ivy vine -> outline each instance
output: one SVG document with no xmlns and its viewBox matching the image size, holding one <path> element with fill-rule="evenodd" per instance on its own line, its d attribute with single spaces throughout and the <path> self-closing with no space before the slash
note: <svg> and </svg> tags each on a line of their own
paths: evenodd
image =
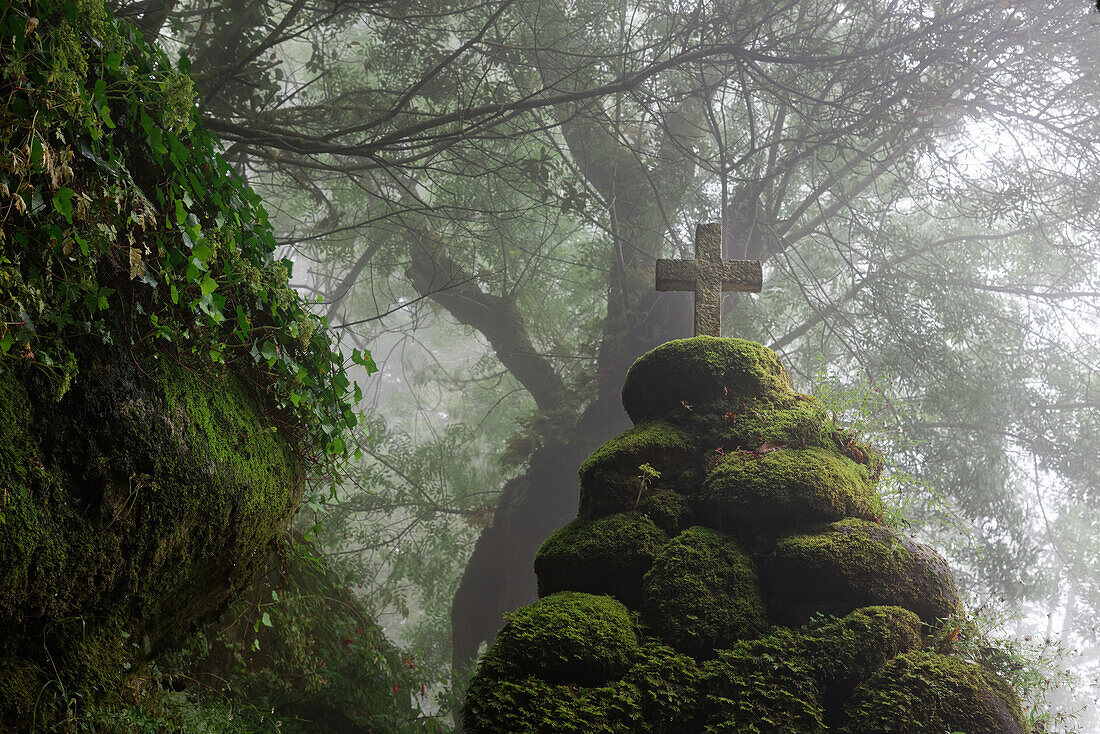
<svg viewBox="0 0 1100 734">
<path fill-rule="evenodd" d="M 186 61 L 177 66 L 129 25 L 112 20 L 100 0 L 15 0 L 0 10 L 0 325 L 0 370 L 25 361 L 49 374 L 59 400 L 79 367 L 71 345 L 84 337 L 179 358 L 186 355 L 242 375 L 258 386 L 292 433 L 328 457 L 349 455 L 344 432 L 357 426 L 360 389 L 350 380 L 338 346 L 323 322 L 288 284 L 291 262 L 275 259 L 276 241 L 262 202 L 223 158 L 219 141 L 199 124 Z M 352 362 L 376 372 L 369 352 L 355 350 Z"/>
</svg>

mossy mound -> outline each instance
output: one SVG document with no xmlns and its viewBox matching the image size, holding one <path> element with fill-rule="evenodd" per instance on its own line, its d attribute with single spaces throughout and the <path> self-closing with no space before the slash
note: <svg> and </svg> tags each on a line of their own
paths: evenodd
<svg viewBox="0 0 1100 734">
<path fill-rule="evenodd" d="M 868 678 L 884 664 L 898 655 L 922 647 L 922 623 L 914 613 L 900 607 L 882 606 L 859 609 L 820 628 L 815 639 L 814 654 L 816 676 L 828 711 L 833 717 L 837 716 L 857 685 Z"/>
<path fill-rule="evenodd" d="M 196 623 L 209 619 L 251 580 L 286 527 L 298 501 L 300 467 L 292 442 L 279 432 L 245 384 L 233 375 L 198 374 L 167 360 L 141 359 L 120 350 L 80 351 L 80 373 L 59 403 L 41 394 L 34 369 L 0 372 L 0 484 L 0 650 L 7 661 L 22 660 L 39 672 L 39 687 L 52 677 L 55 664 L 65 686 L 77 692 L 108 687 L 125 665 L 180 640 Z M 8 720 L 19 720 L 27 711 L 5 710 Z"/>
<path fill-rule="evenodd" d="M 634 427 L 596 450 L 582 465 L 580 471 L 580 513 L 595 516 L 607 515 L 636 509 L 647 491 L 652 492 L 673 482 L 695 463 L 694 439 L 689 433 L 678 427 L 665 422 L 651 422 Z M 647 465 L 660 476 L 654 477 L 642 468 Z"/>
<path fill-rule="evenodd" d="M 803 527 L 848 517 L 873 518 L 873 491 L 868 470 L 845 456 L 818 448 L 774 450 L 762 455 L 747 453 L 727 454 L 707 475 L 700 500 L 705 516 L 714 518 L 719 528 L 729 530 L 745 527 Z"/>
<path fill-rule="evenodd" d="M 791 390 L 791 380 L 774 352 L 754 342 L 701 336 L 668 342 L 650 351 L 637 360 L 628 372 L 622 394 L 623 405 L 631 420 L 638 423 L 665 415 L 686 403 L 698 410 L 705 410 L 717 401 L 735 402 Z"/>
<path fill-rule="evenodd" d="M 733 540 L 705 527 L 693 527 L 679 534 L 658 553 L 643 582 L 643 618 L 656 633 L 675 648 L 698 658 L 711 657 L 716 649 L 728 647 L 740 639 L 756 637 L 768 627 L 767 616 L 752 563 Z"/>
<path fill-rule="evenodd" d="M 537 675 L 548 682 L 572 685 L 599 685 L 618 677 L 628 668 L 639 643 L 629 610 L 613 597 L 566 591 L 546 597 L 509 615 L 505 626 L 498 635 L 492 656 L 500 670 L 513 671 L 522 675 Z"/>
<path fill-rule="evenodd" d="M 1027 732 L 1015 694 L 992 674 L 960 660 L 926 653 L 934 644 L 922 636 L 922 627 L 960 610 L 956 590 L 945 562 L 931 550 L 876 522 L 876 482 L 884 464 L 880 453 L 837 425 L 815 398 L 794 393 L 776 355 L 758 344 L 699 336 L 667 344 L 641 357 L 628 374 L 622 400 L 637 426 L 603 445 L 582 465 L 580 517 L 546 541 L 536 561 L 541 595 L 562 589 L 615 595 L 626 607 L 604 596 L 554 594 L 518 612 L 480 663 L 463 710 L 464 730 L 472 734 L 588 732 L 659 733 L 816 734 L 830 731 L 864 734 Z M 591 656 L 621 633 L 612 664 L 581 681 L 578 640 L 593 639 Z M 943 712 L 890 713 L 891 701 L 918 704 L 924 684 L 944 687 L 926 700 Z M 616 606 L 579 615 L 576 601 L 599 599 Z M 635 645 L 625 632 L 629 616 L 641 617 Z M 601 615 L 620 620 L 603 633 Z"/>
<path fill-rule="evenodd" d="M 1024 734 L 1028 732 L 1018 696 L 1010 686 L 986 669 L 953 657 L 927 652 L 914 652 L 901 655 L 885 664 L 880 670 L 856 690 L 847 708 L 847 724 L 840 730 L 846 734 L 878 734 L 883 731 L 895 734 L 926 734 L 930 732 L 964 732 L 968 734 Z"/>
<path fill-rule="evenodd" d="M 761 558 L 762 578 L 769 610 L 773 618 L 785 624 L 802 624 L 816 613 L 845 614 L 860 606 L 895 605 L 909 609 L 930 625 L 959 611 L 958 595 L 946 562 L 933 551 L 884 526 L 856 519 L 845 519 L 808 533 L 793 534 L 779 539 L 772 552 Z"/>
<path fill-rule="evenodd" d="M 808 660 L 795 654 L 799 640 L 798 636 L 788 633 L 768 637 L 760 641 L 738 645 L 733 649 L 720 651 L 716 659 L 705 664 L 699 687 L 708 695 L 702 717 L 703 731 L 733 734 L 775 734 L 790 732 L 802 734 L 819 734 L 825 731 L 825 713 L 819 688 Z"/>
<path fill-rule="evenodd" d="M 535 558 L 535 571 L 538 578 L 538 591 L 540 598 L 559 591 L 575 591 L 610 594 L 625 603 L 637 607 L 641 601 L 642 576 L 649 570 L 657 553 L 669 540 L 667 535 L 645 516 L 633 512 L 593 520 L 578 518 L 559 530 L 542 545 Z"/>
</svg>

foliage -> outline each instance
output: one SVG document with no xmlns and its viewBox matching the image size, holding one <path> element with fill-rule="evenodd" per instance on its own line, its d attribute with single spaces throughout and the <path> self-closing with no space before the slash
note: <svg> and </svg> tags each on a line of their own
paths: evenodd
<svg viewBox="0 0 1100 734">
<path fill-rule="evenodd" d="M 0 367 L 22 359 L 50 374 L 59 400 L 78 367 L 70 340 L 88 337 L 133 348 L 153 347 L 195 356 L 205 363 L 247 374 L 283 417 L 283 426 L 325 455 L 348 455 L 342 433 L 357 424 L 348 376 L 323 324 L 287 285 L 289 262 L 274 260 L 274 233 L 259 198 L 225 162 L 216 138 L 197 123 L 192 85 L 185 64 L 176 68 L 130 26 L 111 21 L 99 0 L 45 0 L 9 3 L 0 15 L 0 90 L 8 103 L 0 111 L 0 144 L 10 153 L 0 165 L 0 246 Z M 355 360 L 373 370 L 369 354 L 355 353 Z"/>
<path fill-rule="evenodd" d="M 372 465 L 363 474 L 386 475 L 386 486 L 362 500 L 333 545 L 369 566 L 363 575 L 409 612 L 410 625 L 430 615 L 440 648 L 447 643 L 446 605 L 481 528 L 490 528 L 469 579 L 501 557 L 513 508 L 569 490 L 539 486 L 518 500 L 509 479 L 538 451 L 569 443 L 583 456 L 614 432 L 615 404 L 625 366 L 654 343 L 687 334 L 689 295 L 652 293 L 652 257 L 689 254 L 696 220 L 723 221 L 728 254 L 764 260 L 765 292 L 757 299 L 727 295 L 727 331 L 778 347 L 804 388 L 825 358 L 838 385 L 870 380 L 884 397 L 883 417 L 909 438 L 889 474 L 902 515 L 951 550 L 965 588 L 1003 591 L 1042 620 L 1050 613 L 1095 656 L 1096 565 L 1097 407 L 1092 398 L 1098 355 L 1087 319 L 1096 315 L 1097 148 L 1097 92 L 1095 32 L 1088 3 L 917 2 L 901 5 L 873 0 L 835 4 L 724 2 L 709 4 L 522 1 L 492 6 L 434 2 L 313 4 L 185 0 L 168 22 L 171 33 L 195 58 L 206 117 L 233 142 L 233 162 L 279 204 L 276 230 L 312 267 L 298 284 L 327 298 L 329 312 L 351 338 L 389 356 L 377 400 L 396 408 L 370 450 L 382 456 L 417 456 L 415 483 Z M 527 335 L 520 351 L 543 364 L 538 379 L 510 354 L 501 325 Z M 535 395 L 555 392 L 547 373 L 561 377 L 563 413 Z M 503 490 L 507 499 L 491 527 L 486 504 Z M 244 6 L 256 9 L 223 34 L 224 19 Z M 462 447 L 449 464 L 430 455 L 457 443 Z M 510 445 L 507 471 L 492 461 Z M 412 383 L 426 396 L 403 396 Z"/>
<path fill-rule="evenodd" d="M 450 730 L 443 712 L 428 713 L 431 683 L 416 656 L 395 648 L 341 581 L 306 546 L 305 555 L 273 569 L 266 578 L 230 607 L 222 624 L 191 637 L 183 648 L 161 656 L 147 669 L 129 681 L 128 692 L 91 706 L 72 720 L 77 730 L 110 734 L 168 733 L 250 734 L 254 732 L 289 732 L 293 734 L 345 731 L 349 727 L 386 734 L 433 734 Z"/>
</svg>

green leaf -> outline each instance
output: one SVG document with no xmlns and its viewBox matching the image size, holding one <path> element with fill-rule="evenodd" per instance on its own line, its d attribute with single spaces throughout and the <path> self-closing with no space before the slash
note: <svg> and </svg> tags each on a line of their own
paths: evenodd
<svg viewBox="0 0 1100 734">
<path fill-rule="evenodd" d="M 32 135 L 31 142 L 31 151 L 30 162 L 33 167 L 37 167 L 41 161 L 43 152 L 43 146 L 41 141 L 37 135 Z"/>
<path fill-rule="evenodd" d="M 262 624 L 267 627 L 274 627 L 270 616 L 268 612 L 263 612 L 261 619 Z"/>
<path fill-rule="evenodd" d="M 213 255 L 211 248 L 202 239 L 196 243 L 192 249 L 191 254 L 194 259 L 202 263 L 207 262 Z"/>
<path fill-rule="evenodd" d="M 200 284 L 200 286 L 202 297 L 208 297 L 217 287 L 217 283 L 211 278 L 209 274 L 205 274 Z"/>
<path fill-rule="evenodd" d="M 72 189 L 63 186 L 54 196 L 52 201 L 54 209 L 65 217 L 70 224 L 72 223 L 72 205 L 71 201 L 75 193 Z"/>
<path fill-rule="evenodd" d="M 10 331 L 6 331 L 2 337 L 0 337 L 0 353 L 7 354 L 15 340 Z"/>
</svg>

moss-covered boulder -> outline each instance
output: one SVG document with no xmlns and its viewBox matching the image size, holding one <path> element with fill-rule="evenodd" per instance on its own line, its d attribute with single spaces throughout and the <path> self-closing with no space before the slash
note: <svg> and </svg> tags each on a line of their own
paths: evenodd
<svg viewBox="0 0 1100 734">
<path fill-rule="evenodd" d="M 620 676 L 630 665 L 639 644 L 633 621 L 628 609 L 613 597 L 566 591 L 546 597 L 511 614 L 494 645 L 492 658 L 498 671 L 513 671 L 521 675 L 537 675 L 548 682 L 572 685 L 600 685 Z"/>
<path fill-rule="evenodd" d="M 693 437 L 681 428 L 665 422 L 656 421 L 639 425 L 603 445 L 582 464 L 580 471 L 580 514 L 598 516 L 638 509 L 643 500 L 661 488 L 683 486 L 678 484 L 682 474 L 696 464 Z"/>
<path fill-rule="evenodd" d="M 629 370 L 622 393 L 623 405 L 631 420 L 637 423 L 664 416 L 686 404 L 696 410 L 708 410 L 719 401 L 731 404 L 773 393 L 791 391 L 790 378 L 774 352 L 754 342 L 703 336 L 669 342 L 643 355 Z"/>
<path fill-rule="evenodd" d="M 648 518 L 637 513 L 624 513 L 594 520 L 579 518 L 559 530 L 542 545 L 535 558 L 535 570 L 538 580 L 538 591 L 540 598 L 559 591 L 575 591 L 609 594 L 636 608 L 641 602 L 642 577 L 650 568 L 657 553 L 668 541 L 668 536 Z"/>
<path fill-rule="evenodd" d="M 299 502 L 300 466 L 293 444 L 280 432 L 245 382 L 232 375 L 198 374 L 167 360 L 141 359 L 117 349 L 80 353 L 80 373 L 58 403 L 42 393 L 33 369 L 0 372 L 0 524 L 0 651 L 7 660 L 26 660 L 43 685 L 57 667 L 63 683 L 78 691 L 106 687 L 129 662 L 178 641 L 197 623 L 208 619 L 254 578 Z"/>
<path fill-rule="evenodd" d="M 462 714 L 468 734 L 589 732 L 653 734 L 729 732 L 739 734 L 943 734 L 1014 734 L 1028 730 L 1014 692 L 992 673 L 954 657 L 932 654 L 937 645 L 923 635 L 925 627 L 960 610 L 956 590 L 942 557 L 876 521 L 876 484 L 883 465 L 882 454 L 836 423 L 815 398 L 795 393 L 775 354 L 750 342 L 699 337 L 666 344 L 641 357 L 628 374 L 622 400 L 636 426 L 598 449 L 581 468 L 581 516 L 546 541 L 535 560 L 543 600 L 515 614 L 478 666 Z M 922 700 L 935 711 L 916 710 Z"/>
<path fill-rule="evenodd" d="M 700 500 L 705 516 L 713 518 L 719 528 L 729 531 L 745 527 L 803 527 L 848 517 L 874 518 L 873 492 L 868 469 L 845 456 L 819 448 L 794 449 L 785 447 L 762 454 L 747 452 L 727 454 L 707 475 Z"/>
<path fill-rule="evenodd" d="M 643 617 L 652 630 L 675 648 L 698 658 L 711 657 L 715 649 L 728 647 L 740 639 L 756 637 L 769 626 L 753 564 L 732 538 L 703 527 L 692 527 L 679 534 L 658 553 L 643 583 Z"/>
<path fill-rule="evenodd" d="M 706 693 L 700 716 L 706 732 L 722 732 L 730 734 L 777 734 L 791 732 L 802 734 L 819 734 L 826 729 L 825 712 L 818 684 L 810 661 L 797 653 L 801 636 L 784 629 L 758 641 L 744 642 L 718 652 L 717 658 L 704 664 L 699 688 Z"/>
<path fill-rule="evenodd" d="M 809 532 L 789 535 L 777 541 L 772 551 L 761 559 L 761 577 L 771 618 L 786 624 L 801 624 L 817 613 L 841 615 L 863 606 L 884 605 L 900 606 L 913 611 L 928 625 L 957 613 L 960 605 L 955 585 L 945 561 L 934 551 L 887 527 L 856 519 L 846 519 Z"/>
<path fill-rule="evenodd" d="M 817 629 L 811 643 L 804 644 L 803 649 L 812 650 L 813 666 L 827 710 L 834 718 L 838 715 L 858 684 L 867 679 L 887 662 L 902 653 L 919 649 L 923 646 L 921 621 L 913 612 L 899 607 L 881 606 L 858 609 Z"/>
<path fill-rule="evenodd" d="M 840 730 L 846 734 L 926 734 L 930 732 L 964 732 L 968 734 L 1025 734 L 1029 731 L 1018 696 L 1010 686 L 986 669 L 951 656 L 940 655 L 930 652 L 913 652 L 901 655 L 887 663 L 855 691 L 846 711 L 846 725 Z"/>
</svg>

